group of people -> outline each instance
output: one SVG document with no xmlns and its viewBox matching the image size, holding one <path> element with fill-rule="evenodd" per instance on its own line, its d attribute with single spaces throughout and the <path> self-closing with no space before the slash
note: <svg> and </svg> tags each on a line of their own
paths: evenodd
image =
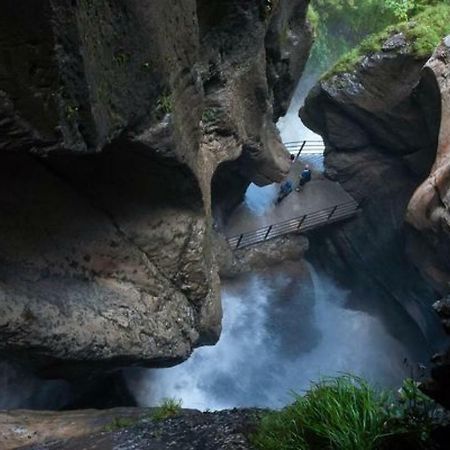
<svg viewBox="0 0 450 450">
<path fill-rule="evenodd" d="M 287 180 L 281 184 L 279 193 L 276 202 L 278 204 L 293 191 L 293 183 L 289 180 Z M 303 170 L 300 175 L 299 181 L 296 190 L 298 193 L 302 187 L 311 180 L 312 174 L 308 164 L 306 164 Z"/>
</svg>

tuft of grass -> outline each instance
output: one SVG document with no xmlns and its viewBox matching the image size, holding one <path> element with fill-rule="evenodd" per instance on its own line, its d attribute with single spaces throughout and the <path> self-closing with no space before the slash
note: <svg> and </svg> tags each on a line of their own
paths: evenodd
<svg viewBox="0 0 450 450">
<path fill-rule="evenodd" d="M 270 450 L 298 450 L 325 449 L 368 450 L 373 449 L 374 445 L 383 429 L 387 417 L 385 410 L 386 399 L 384 394 L 378 393 L 371 389 L 363 380 L 348 376 L 333 379 L 326 379 L 314 385 L 303 397 L 297 395 L 294 403 L 281 411 L 270 413 L 262 419 L 259 431 L 254 437 L 253 442 L 259 449 Z"/>
<path fill-rule="evenodd" d="M 409 21 L 402 22 L 398 24 L 390 26 L 380 33 L 374 34 L 363 40 L 361 44 L 344 55 L 341 58 L 331 70 L 324 74 L 323 79 L 328 79 L 339 73 L 348 72 L 354 69 L 356 65 L 365 55 L 369 55 L 381 50 L 384 43 L 390 36 L 399 33 L 403 33 L 411 47 L 412 54 L 418 58 L 424 58 L 430 56 L 443 37 L 450 33 L 450 6 L 447 2 L 429 7 L 422 12 L 415 16 Z"/>
<path fill-rule="evenodd" d="M 119 430 L 125 428 L 127 428 L 137 423 L 137 420 L 135 418 L 127 417 L 115 417 L 112 421 L 103 428 L 103 431 L 107 432 L 111 432 Z"/>
<path fill-rule="evenodd" d="M 151 415 L 151 419 L 158 421 L 165 420 L 165 419 L 179 415 L 181 412 L 182 405 L 182 401 L 178 399 L 166 398 L 161 403 L 153 412 Z"/>
<path fill-rule="evenodd" d="M 429 409 L 431 400 L 426 400 L 414 382 L 406 381 L 400 395 L 400 400 L 394 400 L 391 394 L 373 389 L 365 380 L 348 375 L 342 377 L 325 379 L 316 384 L 303 396 L 296 395 L 294 403 L 280 411 L 267 413 L 262 419 L 257 433 L 252 436 L 252 443 L 261 450 L 374 450 L 391 448 L 430 449 L 430 435 L 433 428 L 433 417 Z M 402 395 L 407 397 L 402 400 Z"/>
</svg>

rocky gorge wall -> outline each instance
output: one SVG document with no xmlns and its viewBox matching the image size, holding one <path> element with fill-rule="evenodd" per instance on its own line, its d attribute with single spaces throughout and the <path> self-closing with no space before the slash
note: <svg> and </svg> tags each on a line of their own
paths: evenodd
<svg viewBox="0 0 450 450">
<path fill-rule="evenodd" d="M 96 0 L 30 1 L 25 9 L 10 0 L 0 5 L 0 166 L 2 187 L 0 197 L 0 351 L 3 357 L 26 363 L 49 376 L 76 377 L 81 366 L 103 370 L 130 364 L 171 365 L 187 358 L 195 346 L 214 343 L 220 334 L 221 313 L 218 276 L 211 243 L 212 210 L 219 212 L 237 200 L 251 181 L 263 184 L 281 180 L 289 169 L 289 161 L 273 121 L 285 110 L 306 60 L 313 36 L 305 18 L 308 0 L 270 2 L 259 0 L 216 2 L 198 0 L 142 1 Z"/>
<path fill-rule="evenodd" d="M 300 114 L 306 124 L 324 137 L 326 145 L 325 163 L 327 176 L 340 182 L 346 190 L 362 203 L 362 212 L 358 218 L 327 234 L 319 232 L 310 240 L 315 258 L 325 266 L 337 268 L 340 279 L 348 281 L 351 274 L 357 295 L 364 295 L 367 300 L 367 307 L 380 296 L 395 302 L 410 315 L 422 332 L 430 347 L 430 354 L 438 350 L 440 343 L 444 342 L 442 330 L 430 305 L 439 298 L 435 282 L 422 270 L 428 254 L 416 248 L 431 240 L 427 232 L 431 227 L 417 227 L 423 217 L 435 217 L 430 204 L 436 205 L 436 201 L 423 200 L 423 185 L 429 190 L 429 179 L 433 177 L 440 160 L 439 154 L 446 131 L 445 123 L 441 125 L 441 100 L 445 104 L 447 95 L 445 83 L 438 82 L 429 69 L 437 66 L 433 58 L 424 66 L 431 55 L 418 55 L 412 42 L 402 32 L 388 36 L 379 50 L 363 56 L 345 71 L 321 80 L 310 94 Z M 441 241 L 444 249 L 435 253 L 438 258 L 445 253 L 446 240 L 436 233 L 431 241 L 436 246 Z M 447 209 L 445 204 L 439 203 L 439 208 Z M 411 223 L 417 228 L 413 231 Z M 412 242 L 416 250 L 414 255 Z"/>
<path fill-rule="evenodd" d="M 440 108 L 440 127 L 435 161 L 427 178 L 417 189 L 409 203 L 406 216 L 407 223 L 411 226 L 408 238 L 408 244 L 409 254 L 425 278 L 431 282 L 435 288 L 443 297 L 433 306 L 441 318 L 446 333 L 450 336 L 450 298 L 449 294 L 450 286 L 450 217 L 449 213 L 450 185 L 450 143 L 449 139 L 450 95 L 448 77 L 450 73 L 450 37 L 446 37 L 425 66 L 422 75 L 434 93 L 439 92 Z M 427 383 L 425 388 L 428 393 L 437 399 L 448 408 L 450 408 L 450 348 L 447 351 L 436 355 L 433 359 L 436 364 L 432 371 L 432 380 Z"/>
</svg>

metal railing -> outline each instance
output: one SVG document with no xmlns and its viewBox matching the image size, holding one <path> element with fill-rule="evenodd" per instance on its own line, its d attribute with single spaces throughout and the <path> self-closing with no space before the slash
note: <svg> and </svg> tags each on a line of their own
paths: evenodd
<svg viewBox="0 0 450 450">
<path fill-rule="evenodd" d="M 252 231 L 246 232 L 236 236 L 228 237 L 227 240 L 231 248 L 235 250 L 259 243 L 284 235 L 296 232 L 301 233 L 324 226 L 331 223 L 346 219 L 356 214 L 360 205 L 353 199 L 346 202 L 329 207 L 322 210 L 306 214 L 302 216 L 294 218 L 274 224 Z"/>
<path fill-rule="evenodd" d="M 323 154 L 324 150 L 325 150 L 325 146 L 322 140 L 306 140 L 302 141 L 297 141 L 287 142 L 283 144 L 289 152 L 296 155 L 295 162 L 299 159 L 301 153 L 316 154 Z"/>
</svg>

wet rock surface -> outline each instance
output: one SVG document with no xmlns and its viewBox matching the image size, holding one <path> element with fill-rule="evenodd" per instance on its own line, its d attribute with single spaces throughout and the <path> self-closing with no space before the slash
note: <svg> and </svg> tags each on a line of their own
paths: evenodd
<svg viewBox="0 0 450 450">
<path fill-rule="evenodd" d="M 236 250 L 231 249 L 224 237 L 220 235 L 216 237 L 215 248 L 216 257 L 219 267 L 219 273 L 222 278 L 233 278 L 240 274 L 268 269 L 287 261 L 298 261 L 302 259 L 307 251 L 309 246 L 308 240 L 305 236 L 292 234 L 287 236 L 282 236 L 254 246 L 251 246 Z"/>
<path fill-rule="evenodd" d="M 157 367 L 174 364 L 187 358 L 194 347 L 218 341 L 221 313 L 217 268 L 214 263 L 211 238 L 212 206 L 220 211 L 240 198 L 250 180 L 263 184 L 282 179 L 290 165 L 272 119 L 292 92 L 275 87 L 280 77 L 289 78 L 292 91 L 311 43 L 311 31 L 305 22 L 307 0 L 284 1 L 269 5 L 262 1 L 212 3 L 201 0 L 130 2 L 111 0 L 90 1 L 32 2 L 27 10 L 8 0 L 0 5 L 0 151 L 2 178 L 0 244 L 0 351 L 21 360 L 45 375 L 77 378 L 79 368 L 103 371 L 134 363 Z M 288 41 L 276 37 L 283 30 L 289 33 Z"/>
<path fill-rule="evenodd" d="M 366 56 L 347 73 L 341 73 L 319 82 L 309 95 L 300 114 L 305 124 L 323 136 L 326 145 L 325 160 L 326 175 L 342 184 L 346 191 L 359 201 L 363 201 L 363 212 L 358 218 L 324 233 L 318 232 L 310 239 L 313 257 L 326 268 L 331 268 L 343 282 L 349 282 L 351 277 L 355 295 L 363 295 L 367 300 L 367 308 L 381 296 L 394 301 L 411 316 L 431 345 L 442 337 L 431 307 L 436 298 L 433 288 L 418 273 L 407 253 L 405 243 L 406 230 L 405 215 L 408 204 L 415 190 L 428 174 L 435 158 L 439 126 L 439 98 L 430 94 L 428 85 L 421 81 L 422 69 L 428 58 L 418 58 L 403 35 L 396 35 L 388 39 L 380 51 Z"/>
<path fill-rule="evenodd" d="M 447 293 L 450 288 L 450 133 L 450 84 L 448 79 L 450 72 L 450 41 L 447 37 L 437 49 L 424 68 L 422 76 L 422 82 L 427 85 L 427 91 L 437 97 L 436 111 L 440 126 L 437 149 L 436 158 L 428 176 L 415 192 L 408 206 L 406 220 L 413 228 L 409 244 L 411 256 L 421 271 L 441 293 Z"/>
<path fill-rule="evenodd" d="M 2 438 L 5 450 L 16 448 L 32 450 L 68 450 L 93 449 L 104 450 L 121 449 L 196 450 L 245 450 L 253 448 L 250 444 L 248 436 L 254 429 L 259 410 L 236 410 L 211 413 L 201 413 L 197 411 L 185 411 L 179 416 L 160 421 L 151 420 L 151 410 L 135 409 L 110 410 L 102 413 L 91 411 L 67 413 L 66 415 L 52 418 L 52 413 L 20 413 L 29 420 L 16 425 L 13 412 L 0 417 L 0 429 L 9 424 L 11 428 Z M 117 416 L 128 421 L 128 425 L 122 429 L 118 427 L 112 431 L 104 431 L 108 424 L 116 422 Z M 51 425 L 56 431 L 46 431 L 45 426 Z M 27 439 L 35 442 L 25 446 Z M 134 421 L 135 425 L 129 424 Z"/>
<path fill-rule="evenodd" d="M 450 349 L 445 350 L 433 356 L 433 361 L 434 365 L 431 371 L 431 378 L 427 380 L 422 387 L 425 393 L 448 409 L 450 409 Z M 443 327 L 448 336 L 450 333 L 450 296 L 447 295 L 432 306 L 441 319 Z"/>
</svg>

